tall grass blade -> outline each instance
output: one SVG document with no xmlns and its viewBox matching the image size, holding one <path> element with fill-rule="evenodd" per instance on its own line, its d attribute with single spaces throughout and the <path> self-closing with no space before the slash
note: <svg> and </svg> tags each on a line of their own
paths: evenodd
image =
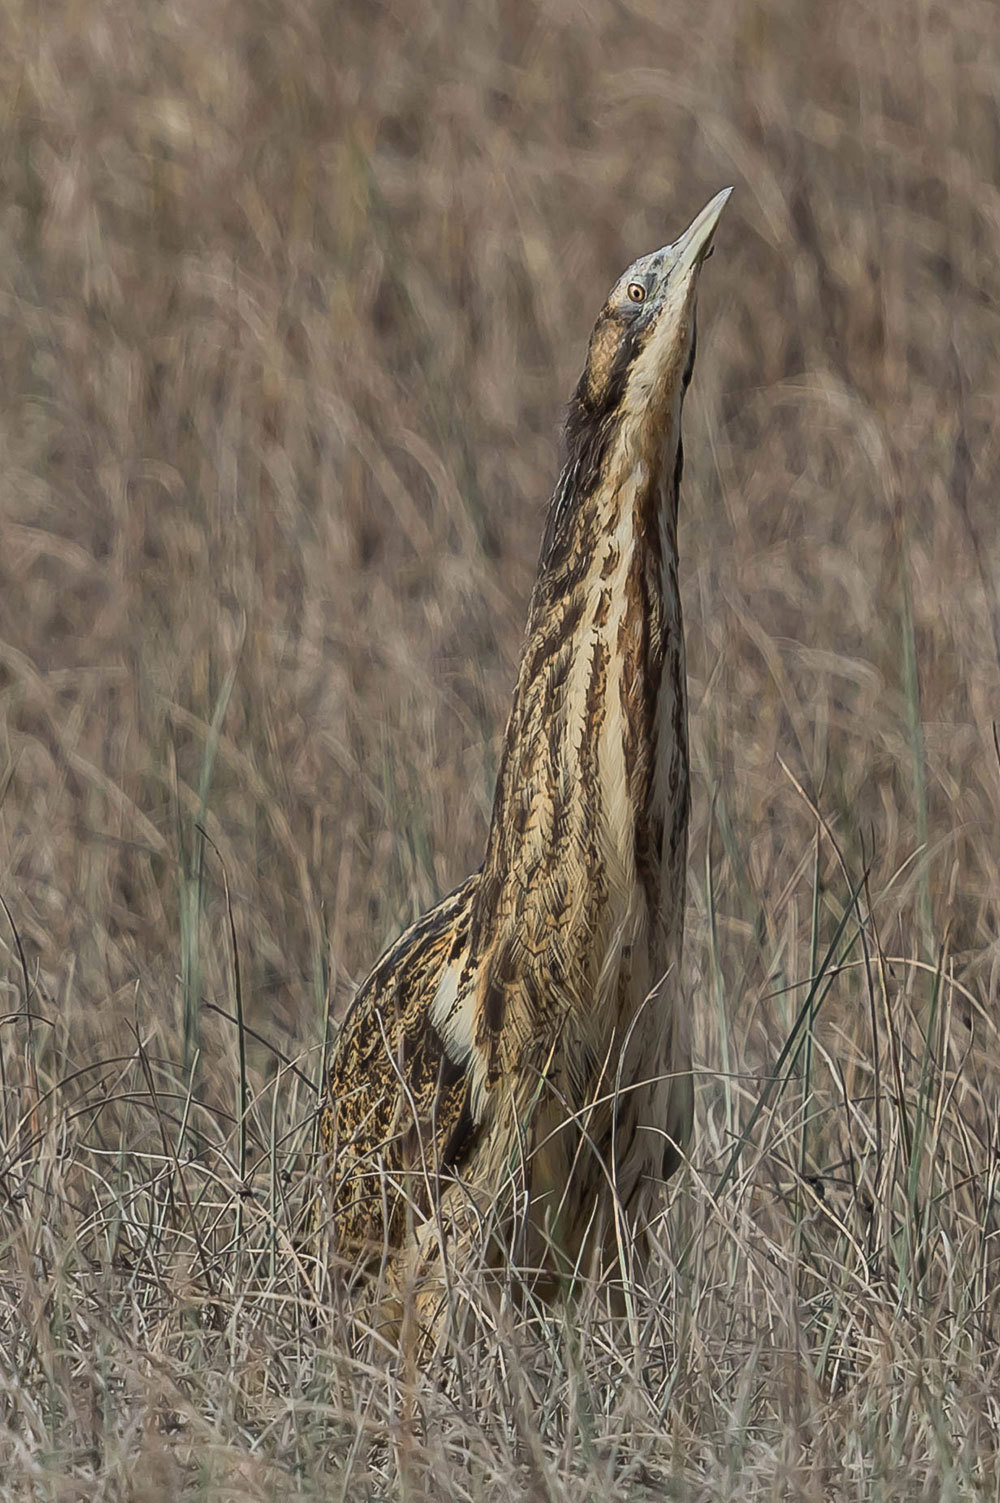
<svg viewBox="0 0 1000 1503">
<path fill-rule="evenodd" d="M 769 1078 L 765 1081 L 748 1121 L 730 1155 L 720 1180 L 712 1192 L 713 1200 L 717 1202 L 734 1175 L 741 1156 L 761 1115 L 769 1103 L 774 1092 L 783 1082 L 782 1072 L 786 1064 L 801 1045 L 800 1035 L 808 1020 L 814 1017 L 826 993 L 820 993 L 820 984 L 830 971 L 842 937 L 868 875 L 867 869 L 851 894 L 819 969 L 814 976 L 805 1000 L 801 1006 Z"/>
</svg>

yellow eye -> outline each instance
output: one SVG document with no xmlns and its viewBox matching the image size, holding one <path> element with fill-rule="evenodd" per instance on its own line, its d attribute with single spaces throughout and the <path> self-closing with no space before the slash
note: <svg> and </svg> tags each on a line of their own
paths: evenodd
<svg viewBox="0 0 1000 1503">
<path fill-rule="evenodd" d="M 647 293 L 645 286 L 641 283 L 637 282 L 633 282 L 628 285 L 627 291 L 627 295 L 632 302 L 637 303 L 641 303 L 645 300 Z"/>
</svg>

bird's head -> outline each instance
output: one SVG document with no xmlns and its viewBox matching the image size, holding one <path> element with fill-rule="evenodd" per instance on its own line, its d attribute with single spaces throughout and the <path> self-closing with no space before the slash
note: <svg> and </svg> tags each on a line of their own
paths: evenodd
<svg viewBox="0 0 1000 1503">
<path fill-rule="evenodd" d="M 604 459 L 612 448 L 634 461 L 655 463 L 665 441 L 677 443 L 681 403 L 693 362 L 696 291 L 701 268 L 710 251 L 716 227 L 732 189 L 724 189 L 711 200 L 676 241 L 635 261 L 615 284 L 597 320 L 590 341 L 586 365 L 570 407 L 567 438 L 572 451 L 575 438 Z"/>
</svg>

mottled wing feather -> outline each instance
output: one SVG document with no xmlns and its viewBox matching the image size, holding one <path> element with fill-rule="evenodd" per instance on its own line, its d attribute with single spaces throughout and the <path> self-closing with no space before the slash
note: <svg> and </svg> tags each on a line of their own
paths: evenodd
<svg viewBox="0 0 1000 1503">
<path fill-rule="evenodd" d="M 433 1019 L 433 1005 L 443 970 L 467 947 L 471 907 L 479 879 L 476 873 L 406 931 L 375 965 L 348 1013 L 335 1042 L 321 1122 L 321 1140 L 330 1165 L 329 1187 L 333 1245 L 348 1258 L 399 1246 L 405 1234 L 408 1200 L 418 1215 L 427 1214 L 435 1203 L 439 1183 L 458 1167 L 472 1150 L 478 1129 L 471 1111 L 467 1056 L 453 1038 L 446 1041 Z"/>
</svg>

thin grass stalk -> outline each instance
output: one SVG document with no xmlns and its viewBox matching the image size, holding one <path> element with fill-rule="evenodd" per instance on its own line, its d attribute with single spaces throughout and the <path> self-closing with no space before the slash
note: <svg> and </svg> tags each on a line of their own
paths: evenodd
<svg viewBox="0 0 1000 1503">
<path fill-rule="evenodd" d="M 800 1033 L 807 1020 L 821 1004 L 826 991 L 817 999 L 820 984 L 830 968 L 851 914 L 868 876 L 867 868 L 843 912 L 832 940 L 795 1019 L 770 1076 L 763 1085 L 749 1119 L 731 1153 L 721 1177 L 712 1194 L 713 1201 L 718 1202 L 724 1190 L 732 1178 L 739 1160 L 756 1124 L 777 1086 L 787 1083 L 788 1073 L 782 1076 L 781 1072 L 797 1047 L 801 1045 Z"/>
<path fill-rule="evenodd" d="M 204 827 L 221 733 L 237 674 L 246 625 L 244 618 L 236 652 L 218 693 L 203 747 L 197 790 L 198 811 L 191 825 L 200 836 L 193 854 L 184 836 L 176 784 L 176 759 L 173 764 L 178 835 L 181 857 L 181 887 L 180 902 L 181 924 L 183 1028 L 183 1061 L 186 1070 L 200 1041 L 201 968 L 200 945 L 200 929 L 204 897 L 203 880 Z"/>
<path fill-rule="evenodd" d="M 806 1022 L 804 1058 L 802 1077 L 802 1112 L 799 1149 L 799 1184 L 796 1188 L 796 1220 L 799 1227 L 804 1207 L 801 1196 L 801 1184 L 806 1174 L 808 1151 L 809 1119 L 812 1097 L 812 1066 L 815 1007 L 809 1014 Z M 818 959 L 820 899 L 820 827 L 817 823 L 814 839 L 814 850 L 809 959 L 809 977 L 815 976 Z M 797 1249 L 801 1243 L 797 1234 Z"/>
<path fill-rule="evenodd" d="M 924 1159 L 924 1148 L 935 1069 L 934 1048 L 934 1037 L 938 1022 L 947 947 L 946 939 L 941 946 L 931 994 L 929 1014 L 925 1034 L 913 1129 L 913 1140 L 907 1175 L 907 1200 L 909 1220 L 915 1247 L 919 1255 L 923 1256 L 923 1243 L 926 1233 L 926 1219 L 933 1201 L 933 1162 L 929 1170 L 929 1191 L 923 1214 L 920 1208 L 920 1177 Z M 914 1284 L 917 1289 L 922 1281 L 920 1267 L 913 1269 Z"/>
<path fill-rule="evenodd" d="M 0 1122 L 2 1126 L 3 1137 L 0 1143 L 0 1153 L 6 1158 L 10 1149 L 9 1096 L 8 1080 L 7 1076 L 4 1025 L 9 1021 L 13 1021 L 13 1016 L 0 1018 L 0 1095 L 2 1102 Z"/>
<path fill-rule="evenodd" d="M 189 1072 L 199 1049 L 199 1035 L 201 875 L 203 838 L 199 837 L 196 855 L 192 852 L 182 811 L 175 750 L 171 743 L 169 750 L 170 776 L 179 865 L 178 884 L 178 916 L 181 969 L 182 1061 L 185 1072 Z"/>
<path fill-rule="evenodd" d="M 710 955 L 723 1079 L 727 1135 L 731 1142 L 735 1133 L 735 1119 L 731 1059 L 729 1045 L 729 1027 L 725 1004 L 724 987 L 718 941 L 715 884 L 712 856 L 712 835 L 718 792 L 717 788 L 713 793 L 709 816 L 705 858 L 706 899 Z"/>
<path fill-rule="evenodd" d="M 883 1011 L 890 1062 L 894 1104 L 896 1108 L 895 1125 L 901 1135 L 904 1160 L 908 1165 L 912 1155 L 912 1130 L 904 1090 L 898 1022 L 893 1016 L 889 996 L 887 963 L 870 894 L 866 884 L 866 898 L 875 949 L 880 997 Z M 892 1275 L 889 1260 L 892 1242 L 891 1188 L 887 1154 L 875 1187 L 876 1202 L 880 1206 L 883 1220 L 882 1246 L 886 1260 L 885 1276 L 888 1283 Z"/>
<path fill-rule="evenodd" d="M 230 937 L 236 1023 L 238 1062 L 237 1116 L 238 1128 L 238 1165 L 239 1187 L 236 1203 L 235 1243 L 238 1248 L 242 1240 L 243 1216 L 243 1197 L 249 1188 L 247 1181 L 248 1151 L 247 1144 L 247 1125 L 249 1105 L 249 1091 L 247 1071 L 246 1032 L 239 948 L 226 864 L 218 847 L 204 829 L 199 826 L 200 833 L 214 851 L 219 861 L 222 874 Z"/>
<path fill-rule="evenodd" d="M 314 1098 L 317 1103 L 321 1100 L 326 1080 L 332 1041 L 331 1034 L 332 976 L 328 970 L 323 1003 L 321 1029 L 321 1045 L 317 1077 L 313 1086 Z M 320 1112 L 316 1111 L 314 1115 L 310 1157 L 310 1164 L 318 1167 L 321 1161 L 321 1145 L 320 1138 L 322 1121 Z"/>
<path fill-rule="evenodd" d="M 930 883 L 926 759 L 921 703 L 919 671 L 915 639 L 906 518 L 901 502 L 897 502 L 894 523 L 897 546 L 900 587 L 900 623 L 903 691 L 910 741 L 917 840 L 922 853 L 919 882 L 920 888 L 919 912 L 926 958 L 930 960 L 934 953 Z"/>
</svg>

